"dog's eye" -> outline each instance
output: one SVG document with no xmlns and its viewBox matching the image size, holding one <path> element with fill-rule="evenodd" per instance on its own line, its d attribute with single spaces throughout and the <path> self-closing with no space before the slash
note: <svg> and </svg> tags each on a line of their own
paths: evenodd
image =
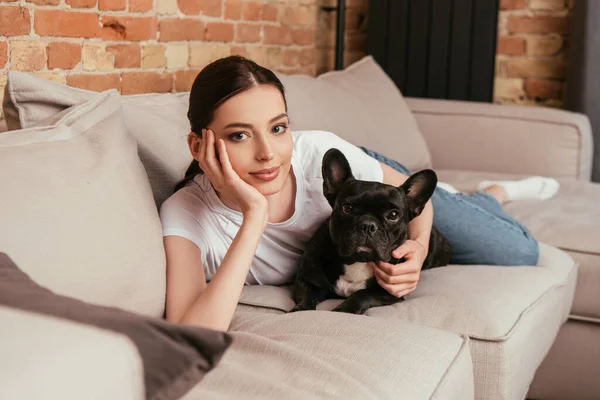
<svg viewBox="0 0 600 400">
<path fill-rule="evenodd" d="M 398 211 L 392 210 L 388 215 L 388 219 L 394 221 L 398 219 L 400 215 Z"/>
<path fill-rule="evenodd" d="M 342 211 L 344 214 L 348 214 L 350 213 L 352 209 L 352 205 L 349 203 L 345 203 L 343 204 L 342 205 Z"/>
</svg>

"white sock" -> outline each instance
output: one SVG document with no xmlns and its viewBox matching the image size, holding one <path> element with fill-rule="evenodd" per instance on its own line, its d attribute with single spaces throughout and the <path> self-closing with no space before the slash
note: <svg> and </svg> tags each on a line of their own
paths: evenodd
<svg viewBox="0 0 600 400">
<path fill-rule="evenodd" d="M 482 181 L 478 186 L 478 190 L 482 190 L 492 185 L 498 185 L 503 187 L 507 193 L 507 201 L 517 200 L 538 199 L 548 199 L 554 196 L 558 191 L 560 184 L 556 179 L 536 176 L 535 176 L 519 180 L 509 181 Z"/>
<path fill-rule="evenodd" d="M 438 187 L 443 189 L 451 193 L 457 193 L 459 192 L 456 188 L 449 184 L 445 182 L 442 182 L 438 181 L 437 186 Z"/>
</svg>

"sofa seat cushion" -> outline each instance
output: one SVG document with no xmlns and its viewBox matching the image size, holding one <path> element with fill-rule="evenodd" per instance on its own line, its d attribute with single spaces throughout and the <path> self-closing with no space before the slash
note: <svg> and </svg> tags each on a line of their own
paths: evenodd
<svg viewBox="0 0 600 400">
<path fill-rule="evenodd" d="M 217 366 L 193 389 L 183 399 L 188 400 L 226 398 L 261 399 L 353 398 L 368 399 L 473 399 L 473 378 L 472 365 L 468 349 L 468 337 L 407 322 L 320 311 L 301 312 L 293 314 L 279 314 L 248 312 L 237 310 L 229 330 L 234 341 Z"/>
<path fill-rule="evenodd" d="M 547 200 L 533 200 L 510 202 L 503 205 L 506 212 L 524 224 L 538 240 L 555 246 L 565 251 L 580 264 L 577 286 L 573 307 L 571 311 L 572 317 L 600 321 L 600 302 L 597 295 L 600 283 L 600 183 L 571 180 L 565 178 L 559 180 L 561 186 L 556 196 Z M 490 174 L 460 171 L 439 171 L 440 179 L 452 184 L 460 190 L 473 191 L 482 179 L 517 179 L 523 176 L 500 174 Z"/>
<path fill-rule="evenodd" d="M 575 262 L 564 252 L 541 242 L 540 247 L 540 260 L 537 267 L 521 267 L 466 265 L 452 265 L 445 267 L 422 271 L 418 287 L 414 292 L 405 297 L 406 301 L 390 306 L 373 308 L 367 311 L 365 315 L 400 318 L 466 335 L 473 338 L 491 341 L 502 341 L 509 337 L 527 309 L 534 307 L 541 297 L 553 290 L 558 290 L 571 284 L 572 275 L 576 268 Z M 294 305 L 290 286 L 245 286 L 239 304 L 288 312 Z M 329 299 L 319 304 L 317 310 L 331 310 L 343 301 L 338 299 Z"/>
<path fill-rule="evenodd" d="M 367 316 L 403 322 L 408 321 L 469 336 L 471 340 L 471 353 L 474 364 L 476 398 L 486 399 L 520 398 L 524 396 L 537 368 L 547 353 L 556 336 L 559 328 L 567 319 L 572 303 L 577 273 L 577 265 L 571 257 L 561 250 L 541 242 L 539 264 L 535 267 L 522 267 L 467 265 L 455 265 L 423 271 L 417 289 L 406 297 L 406 301 L 390 306 L 373 308 L 365 312 Z M 249 286 L 244 289 L 240 302 L 248 310 L 286 312 L 294 306 L 289 287 L 271 287 Z M 318 310 L 331 310 L 342 301 L 337 299 L 330 299 L 319 304 Z"/>
</svg>

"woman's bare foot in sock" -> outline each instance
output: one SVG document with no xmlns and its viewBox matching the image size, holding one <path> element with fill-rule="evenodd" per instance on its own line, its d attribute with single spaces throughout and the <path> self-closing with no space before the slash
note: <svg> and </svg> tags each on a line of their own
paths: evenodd
<svg viewBox="0 0 600 400">
<path fill-rule="evenodd" d="M 557 179 L 538 176 L 533 176 L 524 179 L 508 181 L 482 181 L 478 186 L 478 190 L 488 191 L 488 189 L 497 186 L 503 188 L 505 193 L 504 202 L 518 200 L 541 199 L 548 199 L 552 197 L 558 192 L 560 185 Z"/>
<path fill-rule="evenodd" d="M 506 202 L 507 193 L 503 186 L 497 185 L 494 184 L 483 189 L 483 191 L 488 193 L 489 194 L 493 197 L 502 205 Z"/>
</svg>

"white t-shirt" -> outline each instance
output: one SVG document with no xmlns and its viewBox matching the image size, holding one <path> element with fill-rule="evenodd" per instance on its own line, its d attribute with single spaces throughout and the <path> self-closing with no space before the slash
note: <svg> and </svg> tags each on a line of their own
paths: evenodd
<svg viewBox="0 0 600 400">
<path fill-rule="evenodd" d="M 379 162 L 352 144 L 330 132 L 320 131 L 297 131 L 292 133 L 294 144 L 291 163 L 296 182 L 295 211 L 291 218 L 283 222 L 275 223 L 268 223 L 260 240 L 245 283 L 250 284 L 282 285 L 292 282 L 301 259 L 306 244 L 316 230 L 331 213 L 331 208 L 323 194 L 321 164 L 324 153 L 331 148 L 336 148 L 342 151 L 348 160 L 353 174 L 357 179 L 383 182 L 383 172 Z M 200 174 L 185 186 L 169 197 L 161 206 L 160 213 L 164 236 L 174 235 L 184 237 L 195 243 L 200 249 L 206 280 L 210 281 L 216 272 L 242 223 L 242 214 L 224 205 L 205 175 Z"/>
</svg>

